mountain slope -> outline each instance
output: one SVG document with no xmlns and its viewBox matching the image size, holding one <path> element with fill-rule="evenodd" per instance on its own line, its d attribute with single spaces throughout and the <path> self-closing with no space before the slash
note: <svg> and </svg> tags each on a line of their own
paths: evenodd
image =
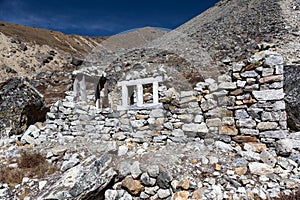
<svg viewBox="0 0 300 200">
<path fill-rule="evenodd" d="M 91 50 L 97 46 L 104 40 L 109 37 L 88 37 L 76 35 L 67 35 L 60 32 L 54 31 L 50 31 L 45 29 L 35 28 L 30 27 L 21 25 L 7 23 L 5 22 L 0 22 L 0 31 L 4 34 L 9 37 L 16 37 L 20 40 L 40 45 L 47 45 L 52 48 L 56 48 L 72 54 L 73 55 L 82 57 L 87 55 Z"/>
<path fill-rule="evenodd" d="M 153 42 L 153 45 L 158 47 L 172 49 L 175 51 L 182 49 L 183 45 L 190 47 L 189 51 L 195 52 L 199 55 L 205 55 L 201 61 L 199 60 L 196 65 L 199 71 L 207 71 L 217 65 L 221 67 L 217 70 L 222 70 L 222 65 L 221 60 L 228 62 L 238 61 L 246 58 L 259 48 L 263 48 L 258 44 L 267 43 L 274 43 L 278 51 L 284 55 L 290 63 L 299 61 L 300 57 L 299 48 L 300 50 L 299 39 L 300 32 L 299 27 L 299 19 L 300 15 L 299 6 L 299 1 L 293 0 L 222 0 L 213 7 L 157 40 Z M 183 53 L 185 57 L 189 57 L 189 53 Z M 189 45 L 190 41 L 196 45 Z M 214 74 L 213 70 L 208 76 Z M 182 40 L 188 40 L 187 44 Z"/>
</svg>

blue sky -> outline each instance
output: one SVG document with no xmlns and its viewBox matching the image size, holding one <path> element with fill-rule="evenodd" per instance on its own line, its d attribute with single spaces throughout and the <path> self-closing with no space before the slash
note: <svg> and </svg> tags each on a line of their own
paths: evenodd
<svg viewBox="0 0 300 200">
<path fill-rule="evenodd" d="M 60 31 L 69 34 L 75 34 L 95 36 L 113 35 L 128 30 L 147 26 L 158 27 L 173 29 L 192 18 L 196 16 L 208 8 L 214 5 L 219 0 L 180 0 L 176 1 L 166 0 L 127 0 L 129 1 L 114 0 L 99 1 L 85 0 L 0 0 L 0 21 L 5 21 L 7 22 Z"/>
</svg>

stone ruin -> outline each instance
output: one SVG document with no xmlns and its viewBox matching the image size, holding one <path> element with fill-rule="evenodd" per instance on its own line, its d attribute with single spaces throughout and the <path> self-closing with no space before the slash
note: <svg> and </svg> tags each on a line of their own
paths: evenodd
<svg viewBox="0 0 300 200">
<path fill-rule="evenodd" d="M 120 81 L 117 84 L 118 91 L 117 100 L 112 97 L 106 92 L 106 105 L 101 109 L 97 106 L 92 105 L 94 96 L 92 91 L 86 90 L 85 82 L 93 82 L 96 86 L 98 78 L 85 75 L 76 77 L 74 84 L 80 83 L 80 87 L 75 87 L 74 93 L 69 96 L 70 102 L 59 102 L 53 106 L 56 112 L 48 113 L 48 124 L 53 124 L 50 119 L 55 119 L 59 116 L 68 120 L 51 128 L 57 131 L 73 131 L 75 135 L 83 131 L 95 134 L 109 134 L 119 138 L 130 137 L 138 141 L 146 139 L 165 142 L 169 139 L 173 141 L 183 141 L 190 137 L 198 137 L 208 140 L 217 140 L 230 141 L 229 137 L 238 143 L 251 142 L 260 142 L 273 146 L 278 141 L 288 137 L 287 117 L 285 109 L 283 82 L 283 69 L 284 59 L 280 54 L 268 50 L 256 53 L 250 60 L 248 64 L 242 62 L 232 65 L 227 73 L 218 76 L 217 80 L 209 78 L 197 83 L 193 91 L 177 91 L 164 85 L 164 77 L 160 76 Z M 76 99 L 89 102 L 89 108 L 85 108 L 85 117 L 72 117 L 79 114 L 72 111 L 78 105 L 71 102 Z M 110 102 L 118 102 L 118 106 L 114 105 L 109 108 Z M 144 92 L 147 85 L 149 92 Z"/>
<path fill-rule="evenodd" d="M 148 199 L 174 199 L 183 194 L 187 200 L 190 195 L 194 200 L 205 196 L 209 199 L 221 199 L 233 196 L 235 200 L 252 194 L 251 199 L 257 195 L 264 199 L 275 197 L 282 191 L 289 194 L 299 188 L 299 133 L 292 133 L 288 131 L 287 123 L 284 87 L 284 57 L 274 51 L 266 50 L 255 54 L 246 61 L 229 64 L 228 70 L 215 78 L 193 79 L 198 81 L 192 89 L 185 83 L 189 81 L 178 79 L 179 73 L 160 64 L 156 66 L 142 63 L 126 71 L 121 71 L 115 74 L 101 71 L 97 67 L 89 68 L 89 73 L 84 69 L 77 73 L 74 90 L 67 92 L 66 98 L 56 102 L 47 114 L 46 126 L 36 131 L 27 130 L 21 138 L 22 144 L 39 145 L 51 147 L 47 154 L 47 159 L 59 165 L 62 175 L 46 180 L 47 185 L 36 195 L 44 199 L 77 199 L 99 197 L 109 199 L 133 198 Z M 95 88 L 104 91 L 101 96 L 107 99 L 107 107 L 95 105 Z M 187 183 L 184 189 L 176 185 L 183 181 Z M 99 86 L 99 80 L 105 76 L 107 80 Z M 173 84 L 172 80 L 182 85 Z M 131 188 L 132 184 L 139 187 Z M 155 168 L 156 174 L 152 173 Z"/>
</svg>

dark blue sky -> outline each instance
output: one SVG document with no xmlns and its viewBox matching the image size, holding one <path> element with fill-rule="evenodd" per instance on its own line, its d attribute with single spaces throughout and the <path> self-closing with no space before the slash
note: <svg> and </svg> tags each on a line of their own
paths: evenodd
<svg viewBox="0 0 300 200">
<path fill-rule="evenodd" d="M 148 26 L 165 28 L 169 29 L 173 29 L 192 18 L 196 16 L 220 0 L 145 0 L 147 1 L 139 0 L 108 0 L 104 1 L 98 0 L 45 0 L 0 0 L 0 21 L 4 21 L 19 24 L 60 31 L 69 34 L 75 34 L 95 36 L 113 35 L 131 29 Z"/>
</svg>

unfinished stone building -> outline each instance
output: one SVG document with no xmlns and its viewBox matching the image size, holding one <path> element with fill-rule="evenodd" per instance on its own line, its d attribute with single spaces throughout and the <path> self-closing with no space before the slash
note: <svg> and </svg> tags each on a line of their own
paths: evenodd
<svg viewBox="0 0 300 200">
<path fill-rule="evenodd" d="M 137 50 L 145 53 L 142 60 L 136 60 L 127 55 L 110 65 L 105 72 L 107 80 L 106 84 L 108 104 L 96 113 L 88 114 L 90 120 L 85 125 L 77 127 L 71 125 L 73 131 L 82 131 L 89 127 L 90 131 L 102 134 L 120 135 L 120 131 L 127 137 L 152 140 L 164 142 L 170 139 L 174 141 L 183 141 L 190 137 L 197 137 L 208 140 L 210 139 L 230 141 L 232 139 L 237 142 L 259 142 L 274 146 L 277 141 L 288 137 L 286 108 L 284 100 L 285 94 L 283 89 L 284 81 L 284 58 L 279 54 L 270 50 L 264 50 L 256 53 L 248 60 L 228 65 L 227 72 L 212 78 L 201 76 L 201 72 L 195 72 L 187 71 L 190 62 L 170 52 L 157 52 L 149 50 Z M 105 107 L 109 108 L 114 117 L 114 129 L 109 128 L 105 125 L 100 127 L 94 126 L 97 122 L 97 115 L 100 115 Z M 78 100 L 87 100 L 92 107 L 96 107 L 93 101 L 93 88 L 88 92 L 84 92 L 85 88 L 83 81 L 94 82 L 94 89 L 97 81 L 90 78 L 82 78 L 80 86 L 81 95 L 87 93 L 89 98 L 83 96 Z M 103 120 L 109 120 L 108 115 Z M 130 56 L 137 52 L 130 52 Z M 118 68 L 118 73 L 114 70 Z M 79 93 L 75 89 L 75 94 Z"/>
</svg>

